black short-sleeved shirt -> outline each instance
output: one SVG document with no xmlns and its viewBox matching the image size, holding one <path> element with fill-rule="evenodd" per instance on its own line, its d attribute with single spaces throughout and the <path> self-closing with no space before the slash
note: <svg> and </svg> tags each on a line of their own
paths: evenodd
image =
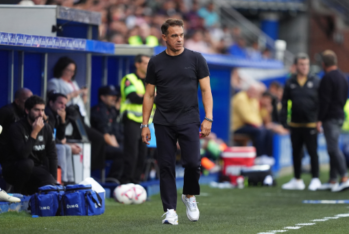
<svg viewBox="0 0 349 234">
<path fill-rule="evenodd" d="M 198 101 L 198 95 L 197 97 L 199 79 L 209 76 L 209 70 L 206 61 L 201 54 L 187 49 L 184 49 L 183 53 L 177 56 L 169 56 L 165 51 L 151 58 L 149 62 L 147 71 L 146 82 L 156 86 L 157 90 L 156 105 L 157 105 L 153 123 L 157 124 L 170 126 L 175 125 L 181 125 L 191 123 L 200 123 Z"/>
</svg>

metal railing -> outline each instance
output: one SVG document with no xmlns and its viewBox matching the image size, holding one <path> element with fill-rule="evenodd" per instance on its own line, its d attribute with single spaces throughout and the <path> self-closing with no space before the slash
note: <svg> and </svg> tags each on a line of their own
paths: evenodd
<svg viewBox="0 0 349 234">
<path fill-rule="evenodd" d="M 222 21 L 224 23 L 228 26 L 239 26 L 244 32 L 244 36 L 248 39 L 254 38 L 255 40 L 257 37 L 260 44 L 264 44 L 264 46 L 271 49 L 275 52 L 275 41 L 266 34 L 259 28 L 237 11 L 234 9 L 229 0 L 219 0 L 215 2 L 216 6 L 220 9 L 219 13 Z M 286 50 L 284 53 L 284 57 L 283 61 L 287 67 L 293 63 L 294 55 L 290 51 Z"/>
</svg>

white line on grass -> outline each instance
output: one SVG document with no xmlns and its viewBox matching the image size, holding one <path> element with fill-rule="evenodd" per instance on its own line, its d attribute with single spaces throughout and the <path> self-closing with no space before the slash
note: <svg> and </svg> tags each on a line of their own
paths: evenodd
<svg viewBox="0 0 349 234">
<path fill-rule="evenodd" d="M 300 224 L 296 224 L 296 226 L 308 226 L 315 225 L 315 223 L 298 223 Z"/>
<path fill-rule="evenodd" d="M 284 227 L 284 229 L 288 229 L 293 230 L 299 229 L 302 227 L 296 226 L 291 226 L 287 227 Z"/>
<path fill-rule="evenodd" d="M 293 226 L 284 227 L 282 230 L 276 230 L 264 232 L 257 233 L 260 234 L 272 234 L 286 232 L 289 230 L 296 230 L 301 228 L 305 226 L 311 226 L 317 224 L 315 223 L 300 223 Z M 345 217 L 349 217 L 349 213 L 345 213 L 347 214 L 340 214 L 336 215 L 333 217 L 325 217 L 321 219 L 315 219 L 311 221 L 313 222 L 323 222 L 327 221 L 331 219 L 337 219 Z"/>
</svg>

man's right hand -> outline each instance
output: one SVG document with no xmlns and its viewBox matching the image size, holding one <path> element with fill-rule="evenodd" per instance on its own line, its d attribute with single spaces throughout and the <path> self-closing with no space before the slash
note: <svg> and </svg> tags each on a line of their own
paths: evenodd
<svg viewBox="0 0 349 234">
<path fill-rule="evenodd" d="M 38 117 L 34 122 L 32 125 L 33 130 L 32 128 L 31 138 L 32 136 L 35 140 L 36 139 L 37 135 L 41 130 L 44 126 L 44 122 L 42 117 Z"/>
<path fill-rule="evenodd" d="M 148 145 L 150 144 L 149 142 L 151 139 L 151 135 L 150 131 L 148 127 L 144 127 L 146 128 L 142 128 L 142 134 L 141 132 L 142 140 L 142 141 Z"/>
<path fill-rule="evenodd" d="M 58 109 L 57 112 L 57 114 L 61 117 L 62 123 L 65 123 L 66 116 L 66 112 L 65 109 Z"/>
</svg>

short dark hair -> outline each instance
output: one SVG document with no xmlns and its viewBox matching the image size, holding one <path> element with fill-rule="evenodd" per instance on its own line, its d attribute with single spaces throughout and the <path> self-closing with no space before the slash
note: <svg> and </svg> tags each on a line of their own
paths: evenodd
<svg viewBox="0 0 349 234">
<path fill-rule="evenodd" d="M 77 66 L 75 62 L 75 61 L 70 58 L 66 56 L 63 57 L 61 57 L 56 63 L 53 69 L 53 74 L 55 78 L 61 78 L 62 75 L 64 70 L 66 69 L 69 64 L 74 64 L 75 66 L 75 72 L 73 76 L 73 80 L 77 71 Z"/>
<path fill-rule="evenodd" d="M 337 65 L 337 57 L 335 53 L 331 50 L 325 50 L 322 54 L 322 61 L 325 66 L 326 67 L 328 67 L 332 66 Z"/>
<path fill-rule="evenodd" d="M 141 63 L 144 56 L 145 57 L 149 57 L 147 58 L 151 57 L 145 54 L 139 54 L 135 56 L 135 61 L 134 59 L 135 63 Z"/>
<path fill-rule="evenodd" d="M 298 61 L 298 60 L 303 59 L 308 59 L 309 61 L 309 56 L 305 53 L 298 53 L 294 60 L 294 64 L 297 65 Z"/>
<path fill-rule="evenodd" d="M 27 110 L 31 110 L 34 106 L 38 104 L 42 104 L 45 105 L 45 101 L 40 97 L 36 95 L 34 95 L 30 97 L 25 101 L 25 109 Z"/>
<path fill-rule="evenodd" d="M 54 91 L 50 91 L 48 94 L 48 103 L 52 101 L 53 102 L 55 102 L 58 98 L 59 97 L 63 97 L 67 99 L 68 99 L 67 96 L 61 93 L 57 93 Z"/>
<path fill-rule="evenodd" d="M 168 33 L 168 29 L 169 27 L 178 26 L 183 27 L 184 25 L 183 21 L 178 19 L 174 19 L 170 18 L 165 21 L 166 22 L 162 24 L 161 29 L 162 34 L 167 35 Z"/>
<path fill-rule="evenodd" d="M 278 89 L 283 88 L 283 86 L 280 82 L 276 81 L 272 81 L 274 82 L 271 82 L 269 87 L 272 87 L 273 86 Z"/>
<path fill-rule="evenodd" d="M 262 94 L 262 97 L 268 97 L 272 99 L 273 99 L 273 96 L 270 92 L 266 91 Z"/>
</svg>

